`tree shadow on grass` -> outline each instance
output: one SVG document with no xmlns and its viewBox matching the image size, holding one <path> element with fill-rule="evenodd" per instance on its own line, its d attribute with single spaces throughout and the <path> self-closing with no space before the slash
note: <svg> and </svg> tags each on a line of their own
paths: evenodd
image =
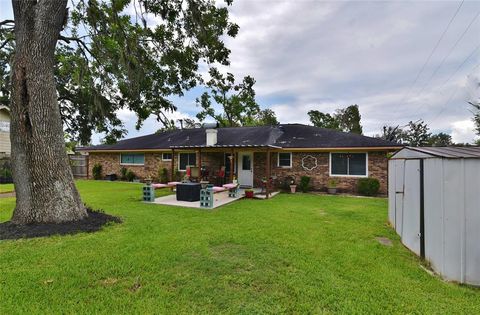
<svg viewBox="0 0 480 315">
<path fill-rule="evenodd" d="M 82 220 L 57 224 L 50 223 L 19 225 L 14 224 L 9 221 L 0 224 L 0 240 L 9 240 L 24 239 L 42 237 L 46 237 L 54 235 L 70 235 L 80 233 L 88 233 L 98 231 L 104 226 L 110 223 L 120 223 L 123 221 L 119 218 L 100 211 L 94 211 L 90 209 L 87 209 L 88 217 Z"/>
</svg>

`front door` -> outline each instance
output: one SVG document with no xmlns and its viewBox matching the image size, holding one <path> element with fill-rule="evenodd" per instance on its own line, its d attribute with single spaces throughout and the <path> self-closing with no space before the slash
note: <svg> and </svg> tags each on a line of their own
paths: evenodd
<svg viewBox="0 0 480 315">
<path fill-rule="evenodd" d="M 253 152 L 239 152 L 238 155 L 238 181 L 241 187 L 253 187 Z"/>
</svg>

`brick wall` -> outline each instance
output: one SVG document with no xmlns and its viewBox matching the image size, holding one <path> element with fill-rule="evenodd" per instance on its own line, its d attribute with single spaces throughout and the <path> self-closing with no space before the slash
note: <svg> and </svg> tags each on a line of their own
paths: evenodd
<svg viewBox="0 0 480 315">
<path fill-rule="evenodd" d="M 292 153 L 292 168 L 282 168 L 277 166 L 277 153 L 271 153 L 271 175 L 277 177 L 277 183 L 283 183 L 286 177 L 293 176 L 298 184 L 302 175 L 311 177 L 311 185 L 316 190 L 325 190 L 328 182 L 331 177 L 329 175 L 329 153 L 307 152 L 300 153 Z M 162 161 L 161 153 L 145 153 L 145 165 L 120 165 L 120 153 L 90 153 L 89 160 L 89 176 L 91 179 L 93 165 L 99 162 L 102 166 L 102 175 L 114 173 L 120 176 L 120 170 L 123 166 L 132 171 L 141 179 L 149 176 L 157 180 L 159 168 L 167 168 L 170 179 L 170 170 L 171 166 L 170 161 Z M 388 160 L 385 152 L 370 152 L 368 155 L 368 172 L 369 177 L 377 178 L 380 182 L 380 193 L 387 194 L 388 172 Z M 220 152 L 204 152 L 202 155 L 202 165 L 206 166 L 213 177 L 224 163 L 224 153 Z M 266 152 L 256 152 L 254 155 L 254 185 L 258 187 L 260 186 L 262 178 L 266 176 Z M 356 192 L 358 178 L 336 176 L 337 187 L 340 191 L 349 192 Z M 302 166 L 302 158 L 308 155 L 316 159 L 317 163 L 317 167 L 310 171 L 305 170 Z M 175 168 L 178 164 L 178 156 L 176 153 L 175 158 Z M 310 164 L 313 164 L 314 159 L 311 159 Z M 184 172 L 180 174 L 183 176 Z"/>
<path fill-rule="evenodd" d="M 158 181 L 158 169 L 166 168 L 168 172 L 168 177 L 170 180 L 171 165 L 171 161 L 162 161 L 162 153 L 145 153 L 145 160 L 144 165 L 120 165 L 120 153 L 89 153 L 89 178 L 92 178 L 92 168 L 97 163 L 102 165 L 102 176 L 113 173 L 120 177 L 122 166 L 134 172 L 138 178 L 143 179 L 150 176 L 150 177 Z M 220 152 L 206 152 L 202 154 L 202 165 L 206 165 L 211 175 L 215 175 L 224 163 L 224 153 Z M 178 168 L 178 153 L 175 153 L 175 168 Z M 199 161 L 199 156 L 197 152 L 197 166 Z M 183 177 L 185 171 L 179 173 Z"/>
<path fill-rule="evenodd" d="M 150 176 L 156 180 L 158 177 L 158 170 L 161 168 L 167 168 L 170 177 L 170 170 L 171 166 L 170 161 L 162 161 L 162 153 L 145 153 L 145 160 L 144 165 L 120 165 L 120 153 L 89 153 L 89 178 L 92 178 L 92 168 L 97 163 L 102 165 L 102 176 L 113 173 L 120 177 L 122 166 L 134 172 L 136 176 L 142 179 Z"/>
<path fill-rule="evenodd" d="M 315 190 L 325 190 L 329 179 L 334 178 L 337 182 L 337 189 L 344 192 L 356 192 L 358 178 L 346 177 L 329 177 L 329 153 L 306 152 L 300 153 L 292 153 L 292 168 L 282 168 L 277 166 L 277 153 L 272 153 L 271 158 L 271 176 L 276 176 L 278 185 L 284 183 L 286 177 L 290 176 L 295 178 L 296 182 L 299 183 L 301 176 L 307 176 L 311 177 L 310 183 Z M 378 179 L 380 183 L 380 194 L 387 194 L 388 172 L 388 161 L 386 152 L 369 152 L 368 157 L 368 176 Z M 266 153 L 258 153 L 254 153 L 254 185 L 259 185 L 261 180 L 266 174 Z M 317 163 L 317 167 L 310 171 L 306 170 L 302 167 L 302 159 L 307 155 L 312 157 L 309 162 L 309 167 L 313 167 L 313 163 L 316 158 Z"/>
</svg>

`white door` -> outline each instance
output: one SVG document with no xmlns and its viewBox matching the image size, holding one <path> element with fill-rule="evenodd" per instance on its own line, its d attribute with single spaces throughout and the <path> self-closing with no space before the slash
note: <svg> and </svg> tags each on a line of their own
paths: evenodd
<svg viewBox="0 0 480 315">
<path fill-rule="evenodd" d="M 239 152 L 238 155 L 238 181 L 241 187 L 253 187 L 253 152 Z"/>
</svg>

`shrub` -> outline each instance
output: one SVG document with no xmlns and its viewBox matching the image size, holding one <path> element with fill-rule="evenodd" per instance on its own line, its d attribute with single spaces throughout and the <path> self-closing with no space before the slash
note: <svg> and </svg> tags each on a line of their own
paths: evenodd
<svg viewBox="0 0 480 315">
<path fill-rule="evenodd" d="M 174 174 L 176 175 L 174 177 L 176 181 L 180 181 L 182 179 L 181 174 L 181 172 L 177 169 L 176 169 Z"/>
<path fill-rule="evenodd" d="M 332 178 L 332 179 L 329 180 L 327 184 L 327 188 L 331 188 L 332 189 L 337 187 L 337 182 L 336 180 Z"/>
<path fill-rule="evenodd" d="M 165 168 L 161 168 L 163 169 L 159 169 L 158 175 L 160 183 L 167 183 L 169 179 L 168 176 L 168 170 Z"/>
<path fill-rule="evenodd" d="M 130 170 L 127 170 L 126 175 L 126 179 L 131 182 L 136 178 L 136 176 L 134 172 Z"/>
<path fill-rule="evenodd" d="M 128 172 L 127 168 L 123 167 L 122 167 L 120 171 L 121 176 L 120 177 L 121 180 L 127 180 L 127 172 Z"/>
<path fill-rule="evenodd" d="M 380 184 L 378 180 L 374 178 L 362 178 L 358 180 L 358 192 L 363 195 L 369 196 L 373 196 L 377 195 L 380 187 Z"/>
<path fill-rule="evenodd" d="M 310 189 L 310 182 L 311 178 L 307 176 L 302 176 L 300 180 L 299 188 L 301 191 L 305 193 L 306 192 Z"/>
<path fill-rule="evenodd" d="M 280 184 L 282 189 L 286 191 L 290 191 L 290 185 L 296 185 L 295 178 L 291 176 L 286 176 L 288 177 L 285 177 L 283 182 L 281 183 Z"/>
<path fill-rule="evenodd" d="M 102 165 L 97 163 L 97 164 L 94 165 L 92 170 L 93 178 L 96 180 L 100 180 L 102 177 Z"/>
</svg>

